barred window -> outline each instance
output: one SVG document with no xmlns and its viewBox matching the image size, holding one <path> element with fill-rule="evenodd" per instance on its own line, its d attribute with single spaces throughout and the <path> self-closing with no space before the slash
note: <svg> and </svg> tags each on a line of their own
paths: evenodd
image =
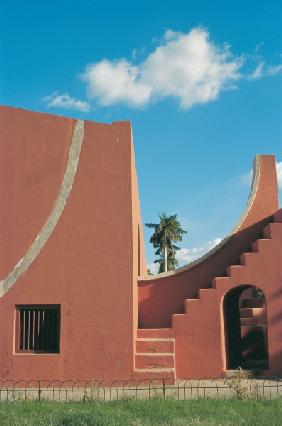
<svg viewBox="0 0 282 426">
<path fill-rule="evenodd" d="M 19 352 L 46 353 L 59 353 L 60 317 L 60 305 L 17 305 L 16 308 L 17 317 L 16 326 L 16 336 L 17 340 L 16 345 L 16 350 Z"/>
</svg>

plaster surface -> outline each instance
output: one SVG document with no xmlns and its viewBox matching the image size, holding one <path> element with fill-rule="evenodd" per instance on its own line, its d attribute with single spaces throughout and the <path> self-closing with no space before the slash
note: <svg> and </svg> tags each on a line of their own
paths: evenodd
<svg viewBox="0 0 282 426">
<path fill-rule="evenodd" d="M 0 377 L 17 379 L 30 378 L 51 378 L 64 379 L 93 377 L 107 379 L 130 377 L 134 375 L 134 343 L 137 325 L 137 281 L 138 269 L 145 270 L 142 260 L 136 259 L 139 255 L 138 242 L 142 229 L 137 193 L 137 182 L 132 172 L 134 168 L 131 128 L 129 122 L 118 122 L 111 125 L 85 121 L 84 126 L 84 138 L 77 167 L 71 160 L 72 178 L 68 182 L 64 182 L 68 161 L 72 156 L 71 145 L 75 122 L 68 119 L 9 108 L 1 108 L 1 115 L 1 186 L 1 202 L 0 223 L 2 276 L 4 280 L 17 261 L 23 257 L 48 219 L 57 200 L 64 205 L 60 215 L 55 214 L 56 225 L 27 269 L 17 276 L 14 284 L 0 300 L 0 335 L 2 342 L 0 349 Z M 15 307 L 19 304 L 61 304 L 61 338 L 59 354 L 24 354 L 15 352 Z M 82 140 L 82 129 L 80 124 L 80 130 L 79 145 Z M 78 161 L 78 145 L 75 150 Z M 5 250 L 5 245 L 10 245 L 10 249 Z M 45 170 L 46 176 L 39 178 Z"/>
<path fill-rule="evenodd" d="M 172 272 L 154 277 L 147 277 L 141 214 L 131 126 L 129 122 L 117 122 L 109 124 L 75 120 L 1 106 L 0 111 L 0 335 L 0 380 L 79 380 L 93 379 L 109 381 L 130 379 L 138 381 L 168 379 L 173 383 L 175 379 L 223 377 L 227 368 L 226 335 L 223 301 L 228 292 L 241 286 L 255 286 L 264 291 L 267 309 L 265 321 L 268 333 L 268 351 L 269 365 L 262 375 L 282 375 L 282 319 L 280 311 L 282 292 L 282 213 L 279 209 L 275 157 L 270 155 L 257 156 L 254 165 L 254 180 L 246 209 L 238 223 L 220 245 L 205 256 L 192 264 Z M 22 353 L 16 350 L 16 305 L 38 305 L 55 304 L 61 307 L 60 354 Z"/>
</svg>

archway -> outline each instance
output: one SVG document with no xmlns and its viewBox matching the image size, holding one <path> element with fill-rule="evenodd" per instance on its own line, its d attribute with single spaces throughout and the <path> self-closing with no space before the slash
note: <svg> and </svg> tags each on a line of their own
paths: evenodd
<svg viewBox="0 0 282 426">
<path fill-rule="evenodd" d="M 223 306 L 225 329 L 226 365 L 226 369 L 236 369 L 240 367 L 247 370 L 264 370 L 268 368 L 268 353 L 267 330 L 267 316 L 265 298 L 264 293 L 256 287 L 249 285 L 242 285 L 231 290 L 224 296 Z"/>
</svg>

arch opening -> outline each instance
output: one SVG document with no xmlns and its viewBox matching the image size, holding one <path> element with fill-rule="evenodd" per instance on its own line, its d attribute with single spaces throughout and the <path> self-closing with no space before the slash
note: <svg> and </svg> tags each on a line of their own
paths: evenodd
<svg viewBox="0 0 282 426">
<path fill-rule="evenodd" d="M 226 356 L 226 369 L 234 370 L 240 367 L 246 370 L 257 370 L 261 371 L 268 368 L 268 349 L 267 326 L 267 315 L 265 299 L 263 291 L 256 287 L 251 285 L 243 285 L 230 290 L 225 296 L 223 302 Z"/>
</svg>

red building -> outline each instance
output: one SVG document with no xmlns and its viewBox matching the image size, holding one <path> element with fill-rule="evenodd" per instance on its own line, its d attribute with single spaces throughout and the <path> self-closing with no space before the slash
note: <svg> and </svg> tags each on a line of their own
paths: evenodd
<svg viewBox="0 0 282 426">
<path fill-rule="evenodd" d="M 131 127 L 129 122 L 117 122 L 110 125 L 31 112 L 13 108 L 1 107 L 0 140 L 0 257 L 0 379 L 7 379 L 120 379 L 214 377 L 224 376 L 228 370 L 240 367 L 267 375 L 282 375 L 282 316 L 281 312 L 282 282 L 282 214 L 279 208 L 275 158 L 269 155 L 258 156 L 255 161 L 253 185 L 247 207 L 238 225 L 222 243 L 198 261 L 177 270 L 155 276 L 146 276 L 143 237 Z"/>
</svg>

